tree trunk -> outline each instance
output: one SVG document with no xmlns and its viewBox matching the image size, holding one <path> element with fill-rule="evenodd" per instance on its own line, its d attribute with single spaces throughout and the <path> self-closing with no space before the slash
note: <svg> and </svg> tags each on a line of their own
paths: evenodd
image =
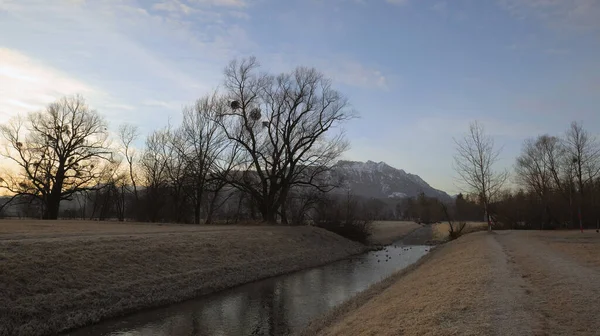
<svg viewBox="0 0 600 336">
<path fill-rule="evenodd" d="M 492 230 L 491 217 L 490 219 L 489 207 L 486 203 L 485 206 L 485 210 L 484 208 L 485 214 L 485 215 L 488 225 L 488 232 L 491 232 Z"/>
<path fill-rule="evenodd" d="M 283 225 L 288 225 L 287 213 L 285 205 L 285 203 L 283 203 L 280 208 L 281 209 L 280 214 L 281 212 L 281 221 Z"/>
<path fill-rule="evenodd" d="M 215 205 L 218 198 L 219 193 L 218 192 L 214 192 L 211 198 L 209 205 L 205 222 L 205 224 L 211 224 L 213 219 L 213 215 L 215 210 Z"/>
<path fill-rule="evenodd" d="M 263 220 L 263 222 L 270 224 L 277 224 L 276 217 L 276 208 L 269 204 L 263 204 L 261 207 L 261 212 Z"/>
<path fill-rule="evenodd" d="M 276 213 L 277 212 L 270 210 L 263 214 L 263 221 L 269 224 L 277 224 L 276 217 Z"/>
<path fill-rule="evenodd" d="M 47 220 L 57 220 L 58 218 L 59 209 L 60 203 L 60 197 L 58 197 L 51 195 L 48 199 L 48 200 L 44 214 L 43 218 Z"/>
<path fill-rule="evenodd" d="M 194 224 L 200 224 L 200 213 L 201 211 L 199 202 L 195 202 L 194 209 Z"/>
</svg>

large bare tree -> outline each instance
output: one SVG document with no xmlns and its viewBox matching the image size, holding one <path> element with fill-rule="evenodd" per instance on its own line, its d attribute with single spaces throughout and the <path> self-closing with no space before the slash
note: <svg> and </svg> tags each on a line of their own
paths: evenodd
<svg viewBox="0 0 600 336">
<path fill-rule="evenodd" d="M 492 230 L 490 212 L 490 204 L 508 178 L 508 171 L 494 171 L 494 166 L 498 161 L 500 153 L 500 149 L 496 148 L 493 138 L 486 134 L 483 125 L 476 121 L 470 124 L 468 134 L 461 139 L 455 139 L 456 149 L 456 153 L 454 157 L 454 168 L 462 185 L 469 192 L 479 196 L 481 204 L 485 212 L 486 219 L 488 223 L 488 230 Z"/>
<path fill-rule="evenodd" d="M 559 190 L 563 183 L 560 174 L 560 164 L 563 153 L 561 141 L 558 137 L 543 135 L 535 139 L 529 139 L 525 141 L 521 155 L 517 158 L 515 169 L 517 179 L 531 191 L 535 193 L 541 201 L 544 209 L 542 224 L 541 228 L 543 229 L 543 224 L 551 219 L 551 213 L 549 203 L 551 194 L 555 191 Z"/>
<path fill-rule="evenodd" d="M 237 174 L 231 174 L 228 180 L 233 186 L 249 194 L 258 206 L 265 222 L 276 222 L 278 213 L 282 215 L 285 222 L 285 202 L 289 193 L 292 188 L 311 187 L 326 190 L 333 187 L 325 177 L 331 165 L 347 147 L 347 143 L 340 128 L 344 122 L 355 116 L 345 97 L 332 88 L 330 80 L 314 69 L 300 67 L 291 72 L 275 76 L 258 72 L 259 65 L 255 58 L 232 61 L 225 69 L 225 86 L 230 108 L 216 119 L 229 140 L 240 147 Z"/>
<path fill-rule="evenodd" d="M 94 187 L 91 183 L 99 173 L 97 168 L 101 161 L 109 159 L 112 154 L 109 148 L 107 126 L 103 118 L 87 105 L 82 96 L 63 97 L 47 106 L 46 110 L 30 113 L 25 119 L 19 116 L 5 125 L 0 126 L 0 133 L 7 142 L 2 155 L 11 160 L 18 166 L 18 172 L 3 179 L 2 187 L 12 193 L 23 195 L 30 195 L 42 202 L 44 219 L 57 219 L 61 200 L 69 200 L 75 193 Z"/>
</svg>

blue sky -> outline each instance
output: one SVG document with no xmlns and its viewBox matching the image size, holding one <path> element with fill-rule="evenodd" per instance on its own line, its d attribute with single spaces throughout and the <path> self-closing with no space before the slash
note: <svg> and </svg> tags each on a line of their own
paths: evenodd
<svg viewBox="0 0 600 336">
<path fill-rule="evenodd" d="M 598 135 L 600 127 L 600 2 L 595 0 L 458 0 L 454 1 L 400 0 L 93 0 L 0 0 L 0 123 L 14 115 L 37 109 L 63 94 L 82 93 L 93 107 L 105 115 L 114 129 L 122 122 L 136 123 L 144 134 L 156 128 L 179 121 L 181 107 L 204 95 L 220 84 L 222 70 L 231 58 L 255 54 L 266 70 L 277 72 L 289 70 L 298 65 L 314 66 L 332 78 L 337 89 L 344 93 L 362 117 L 347 124 L 347 132 L 353 146 L 345 155 L 346 159 L 382 161 L 419 175 L 434 187 L 453 193 L 458 191 L 452 172 L 453 138 L 463 134 L 472 120 L 479 119 L 499 145 L 504 146 L 500 167 L 511 168 L 524 139 L 544 133 L 561 135 L 573 120 L 581 121 L 590 132 Z"/>
</svg>

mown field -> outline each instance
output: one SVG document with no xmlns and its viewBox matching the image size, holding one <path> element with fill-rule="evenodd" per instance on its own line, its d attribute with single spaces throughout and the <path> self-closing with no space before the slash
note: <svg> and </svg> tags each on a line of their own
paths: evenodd
<svg viewBox="0 0 600 336">
<path fill-rule="evenodd" d="M 0 327 L 0 335 L 46 335 L 96 322 L 107 317 L 116 316 L 141 309 L 180 301 L 258 279 L 320 265 L 363 252 L 368 248 L 322 229 L 310 227 L 255 226 L 220 226 L 73 221 L 4 220 L 0 222 Z M 378 222 L 373 224 L 372 244 L 391 243 L 419 226 L 409 222 Z"/>
<path fill-rule="evenodd" d="M 42 335 L 51 334 L 143 308 L 171 303 L 262 278 L 328 263 L 365 251 L 366 247 L 324 230 L 310 227 L 222 226 L 164 225 L 58 221 L 51 222 L 31 221 L 0 221 L 0 335 Z"/>
</svg>

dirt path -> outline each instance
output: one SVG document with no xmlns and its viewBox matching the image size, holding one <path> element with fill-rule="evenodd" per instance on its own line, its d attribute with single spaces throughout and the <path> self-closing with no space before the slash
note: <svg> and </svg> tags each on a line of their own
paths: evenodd
<svg viewBox="0 0 600 336">
<path fill-rule="evenodd" d="M 513 279 L 520 278 L 524 280 L 521 286 L 527 294 L 528 309 L 531 319 L 535 320 L 538 330 L 538 334 L 553 335 L 596 335 L 600 330 L 600 317 L 598 313 L 600 306 L 600 272 L 595 268 L 581 264 L 579 260 L 552 247 L 547 236 L 533 233 L 499 233 L 495 236 L 499 243 L 504 246 L 514 273 Z"/>
<path fill-rule="evenodd" d="M 498 240 L 496 234 L 489 234 L 485 236 L 487 248 L 489 249 L 489 261 L 491 268 L 491 281 L 487 287 L 486 298 L 487 303 L 484 308 L 487 315 L 491 316 L 493 334 L 498 335 L 535 335 L 535 321 L 528 312 L 527 301 L 527 293 L 524 288 L 525 284 L 523 280 L 520 276 L 516 276 L 512 266 L 513 261 L 507 253 L 504 247 Z"/>
<path fill-rule="evenodd" d="M 570 232 L 541 232 L 505 231 L 489 234 L 484 232 L 474 233 L 438 248 L 428 260 L 410 273 L 397 276 L 389 286 L 360 306 L 339 316 L 331 316 L 325 326 L 314 325 L 313 331 L 321 335 L 576 335 L 599 335 L 600 326 L 600 236 L 593 232 L 578 234 Z"/>
</svg>

